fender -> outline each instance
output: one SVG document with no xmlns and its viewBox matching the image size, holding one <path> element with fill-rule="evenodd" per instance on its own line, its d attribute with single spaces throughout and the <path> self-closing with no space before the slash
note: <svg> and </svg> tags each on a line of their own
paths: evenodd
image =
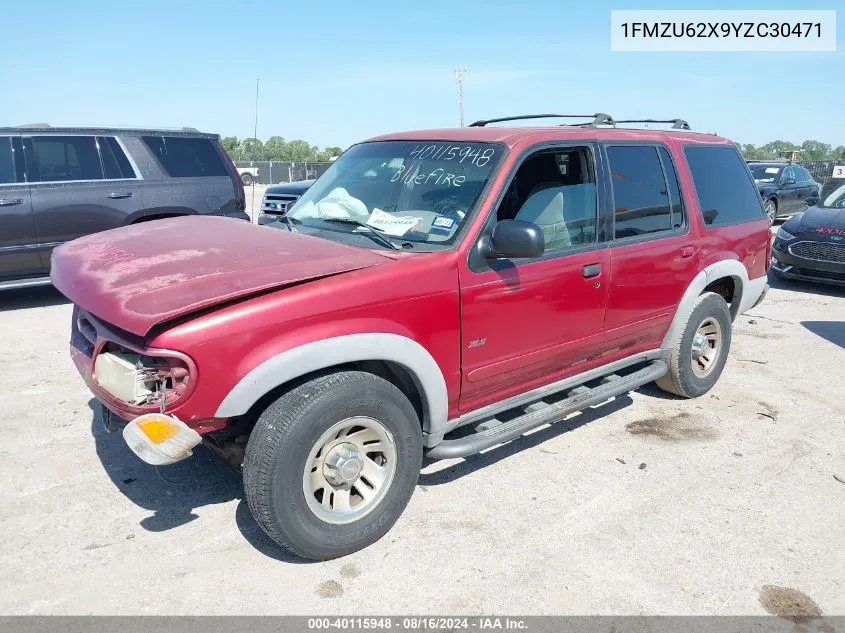
<svg viewBox="0 0 845 633">
<path fill-rule="evenodd" d="M 416 341 L 402 335 L 382 333 L 363 333 L 339 336 L 308 343 L 280 353 L 266 360 L 247 373 L 226 396 L 216 411 L 215 417 L 231 417 L 244 414 L 262 397 L 276 387 L 305 374 L 341 364 L 359 361 L 378 360 L 394 362 L 406 368 L 414 380 L 422 398 L 424 414 L 423 429 L 427 432 L 436 432 L 445 426 L 448 414 L 448 397 L 446 385 L 441 369 L 428 351 Z"/>
<path fill-rule="evenodd" d="M 706 287 L 718 279 L 729 277 L 734 281 L 734 301 L 735 307 L 731 310 L 733 318 L 745 312 L 754 306 L 765 289 L 767 279 L 765 275 L 757 279 L 749 280 L 747 270 L 743 264 L 737 260 L 729 259 L 716 262 L 708 266 L 696 275 L 685 291 L 680 301 L 675 315 L 662 344 L 663 349 L 673 349 L 680 339 L 685 325 L 696 299 Z"/>
</svg>

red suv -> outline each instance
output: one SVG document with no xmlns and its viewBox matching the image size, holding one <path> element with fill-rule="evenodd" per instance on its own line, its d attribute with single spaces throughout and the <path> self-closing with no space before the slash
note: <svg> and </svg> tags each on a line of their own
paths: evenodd
<svg viewBox="0 0 845 633">
<path fill-rule="evenodd" d="M 502 127 L 483 120 L 465 128 L 395 133 L 355 145 L 343 154 L 280 220 L 266 227 L 211 217 L 175 218 L 94 234 L 55 249 L 52 282 L 75 303 L 70 351 L 76 366 L 104 408 L 107 424 L 130 419 L 122 434 L 130 448 L 148 464 L 167 464 L 186 458 L 200 441 L 242 468 L 247 502 L 257 522 L 276 543 L 311 560 L 338 557 L 372 544 L 390 529 L 411 497 L 424 458 L 462 458 L 519 437 L 525 432 L 653 381 L 680 397 L 698 397 L 715 385 L 729 354 L 732 320 L 763 299 L 770 256 L 769 224 L 749 170 L 731 140 L 692 132 L 679 120 L 670 131 L 621 129 L 605 114 L 585 123 L 551 127 Z"/>
</svg>

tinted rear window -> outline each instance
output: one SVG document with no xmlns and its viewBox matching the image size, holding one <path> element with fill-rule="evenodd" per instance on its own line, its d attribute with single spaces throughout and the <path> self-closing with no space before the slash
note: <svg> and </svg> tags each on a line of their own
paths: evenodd
<svg viewBox="0 0 845 633">
<path fill-rule="evenodd" d="M 727 146 L 686 146 L 684 150 L 692 175 L 701 211 L 705 224 L 711 226 L 721 226 L 766 218 L 756 187 L 748 175 L 746 166 L 739 154 L 734 148 Z"/>
<path fill-rule="evenodd" d="M 212 140 L 201 138 L 192 138 L 168 136 L 143 136 L 143 141 L 157 158 L 168 175 L 172 177 L 191 177 L 230 176 L 226 167 Z"/>
<path fill-rule="evenodd" d="M 0 184 L 14 183 L 16 180 L 11 141 L 11 137 L 4 137 L 0 136 Z"/>
</svg>

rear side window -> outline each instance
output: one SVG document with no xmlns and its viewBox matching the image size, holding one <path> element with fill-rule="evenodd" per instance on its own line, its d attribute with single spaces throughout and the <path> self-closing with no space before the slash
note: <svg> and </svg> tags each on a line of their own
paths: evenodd
<svg viewBox="0 0 845 633">
<path fill-rule="evenodd" d="M 104 177 L 94 136 L 34 136 L 29 139 L 27 157 L 28 181 L 33 182 L 100 180 Z"/>
<path fill-rule="evenodd" d="M 615 239 L 623 239 L 672 229 L 672 206 L 670 201 L 669 192 L 657 148 L 652 146 L 612 146 L 607 148 L 613 190 Z"/>
<path fill-rule="evenodd" d="M 686 146 L 684 150 L 692 175 L 704 223 L 709 226 L 721 226 L 763 219 L 765 216 L 758 192 L 747 172 L 747 167 L 736 150 L 729 146 Z"/>
<path fill-rule="evenodd" d="M 212 140 L 205 138 L 194 138 L 170 136 L 143 136 L 143 141 L 156 157 L 168 175 L 172 177 L 191 177 L 230 176 L 224 163 Z"/>
<path fill-rule="evenodd" d="M 102 160 L 104 173 L 106 179 L 118 179 L 137 178 L 121 146 L 114 137 L 98 137 L 98 143 Z"/>
<path fill-rule="evenodd" d="M 0 136 L 0 184 L 16 183 L 16 175 L 14 165 L 14 160 L 12 148 L 11 137 L 6 137 Z"/>
</svg>

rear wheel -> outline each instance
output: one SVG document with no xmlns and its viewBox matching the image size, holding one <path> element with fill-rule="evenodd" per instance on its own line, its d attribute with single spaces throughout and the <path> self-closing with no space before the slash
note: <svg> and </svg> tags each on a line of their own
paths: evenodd
<svg viewBox="0 0 845 633">
<path fill-rule="evenodd" d="M 248 186 L 252 185 L 254 181 L 253 176 L 249 173 L 243 173 L 241 176 L 243 184 L 246 186 Z"/>
<path fill-rule="evenodd" d="M 699 296 L 687 321 L 682 336 L 672 352 L 668 362 L 669 370 L 667 374 L 656 381 L 658 386 L 665 391 L 687 398 L 696 397 L 702 395 L 711 389 L 718 379 L 724 367 L 730 347 L 731 339 L 731 317 L 726 301 L 716 293 L 706 292 Z"/>
<path fill-rule="evenodd" d="M 301 557 L 326 561 L 365 548 L 386 534 L 403 511 L 417 482 L 422 458 L 422 437 L 419 419 L 408 398 L 392 384 L 372 374 L 350 371 L 317 377 L 285 393 L 262 413 L 249 439 L 243 466 L 246 499 L 253 516 L 265 532 L 278 544 Z"/>
</svg>

